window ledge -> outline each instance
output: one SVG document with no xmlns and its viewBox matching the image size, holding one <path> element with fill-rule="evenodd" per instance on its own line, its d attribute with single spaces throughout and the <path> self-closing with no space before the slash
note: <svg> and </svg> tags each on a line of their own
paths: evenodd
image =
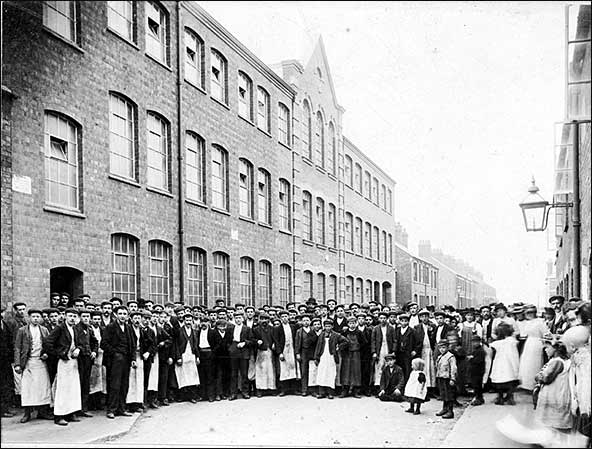
<svg viewBox="0 0 592 449">
<path fill-rule="evenodd" d="M 333 174 L 332 173 L 328 173 L 329 178 L 335 181 L 337 181 L 337 177 Z"/>
<path fill-rule="evenodd" d="M 283 142 L 279 141 L 278 142 L 279 144 L 289 150 L 292 151 L 291 147 Z"/>
<path fill-rule="evenodd" d="M 346 254 L 355 255 L 353 251 L 349 250 L 345 250 Z"/>
<path fill-rule="evenodd" d="M 244 121 L 250 125 L 254 127 L 255 125 L 255 123 L 249 119 L 243 116 L 239 113 L 237 113 L 237 115 L 240 119 Z"/>
<path fill-rule="evenodd" d="M 116 181 L 125 183 L 130 185 L 136 187 L 140 188 L 141 186 L 137 181 L 130 179 L 126 178 L 113 174 L 109 173 L 108 178 Z"/>
<path fill-rule="evenodd" d="M 149 186 L 146 186 L 146 190 L 151 192 L 159 194 L 172 198 L 174 198 L 173 194 L 171 194 L 171 193 L 161 189 Z"/>
<path fill-rule="evenodd" d="M 172 68 L 167 64 L 161 61 L 160 61 L 153 56 L 146 52 L 145 53 L 145 54 L 148 58 L 161 66 L 170 72 L 173 72 Z"/>
<path fill-rule="evenodd" d="M 210 96 L 211 100 L 225 108 L 225 109 L 230 110 L 230 107 L 226 104 L 224 103 L 220 100 L 212 96 Z"/>
<path fill-rule="evenodd" d="M 325 244 L 317 243 L 316 246 L 317 248 L 325 250 L 327 249 L 327 246 Z"/>
<path fill-rule="evenodd" d="M 204 203 L 200 201 L 194 200 L 187 198 L 185 200 L 186 204 L 187 203 L 207 209 L 208 206 Z"/>
<path fill-rule="evenodd" d="M 272 229 L 272 226 L 270 224 L 262 222 L 258 222 L 258 225 L 262 227 L 269 228 L 267 229 Z"/>
<path fill-rule="evenodd" d="M 317 170 L 318 171 L 324 174 L 326 174 L 327 173 L 325 169 L 322 167 L 318 165 L 315 165 L 315 166 Z"/>
<path fill-rule="evenodd" d="M 364 198 L 362 193 L 360 191 L 356 190 L 355 189 L 355 193 L 357 193 L 360 197 Z"/>
<path fill-rule="evenodd" d="M 210 209 L 215 212 L 225 215 L 229 216 L 231 215 L 229 211 L 219 208 L 215 206 L 211 206 Z"/>
<path fill-rule="evenodd" d="M 311 241 L 307 239 L 302 238 L 302 243 L 308 246 L 314 246 L 314 243 Z"/>
<path fill-rule="evenodd" d="M 355 256 L 360 258 L 364 258 L 365 257 L 361 254 L 357 253 L 355 253 Z"/>
<path fill-rule="evenodd" d="M 85 50 L 80 47 L 76 42 L 72 41 L 61 35 L 45 25 L 43 25 L 43 30 L 49 34 L 50 35 L 58 39 L 67 44 L 82 54 L 86 54 Z"/>
<path fill-rule="evenodd" d="M 122 40 L 129 45 L 137 50 L 141 50 L 139 46 L 122 35 L 115 30 L 108 26 L 104 29 L 110 33 Z"/>
<path fill-rule="evenodd" d="M 367 260 L 374 261 L 374 259 L 368 256 L 364 256 L 365 259 Z"/>
<path fill-rule="evenodd" d="M 78 218 L 86 219 L 86 215 L 82 213 L 76 211 L 64 209 L 54 206 L 47 205 L 43 207 L 44 212 L 45 211 L 60 214 Z"/>
<path fill-rule="evenodd" d="M 292 236 L 292 233 L 290 231 L 282 229 L 279 229 L 279 232 L 283 234 L 285 234 L 291 236 Z"/>
<path fill-rule="evenodd" d="M 329 249 L 328 247 L 329 251 L 333 253 L 337 253 L 337 249 L 333 247 L 329 247 Z"/>
<path fill-rule="evenodd" d="M 255 224 L 256 222 L 251 218 L 239 215 L 239 220 L 240 220 L 251 223 L 251 224 Z"/>
<path fill-rule="evenodd" d="M 207 95 L 207 92 L 201 87 L 197 85 L 191 81 L 185 78 L 185 82 L 202 93 Z"/>
<path fill-rule="evenodd" d="M 303 155 L 302 158 L 303 162 L 304 162 L 309 165 L 312 166 L 313 166 L 313 162 L 306 156 Z"/>
<path fill-rule="evenodd" d="M 270 138 L 273 136 L 267 131 L 262 129 L 257 126 L 257 129 L 264 134 Z"/>
<path fill-rule="evenodd" d="M 344 185 L 348 188 L 353 191 L 354 190 L 353 187 L 349 185 L 345 182 L 344 181 Z"/>
</svg>

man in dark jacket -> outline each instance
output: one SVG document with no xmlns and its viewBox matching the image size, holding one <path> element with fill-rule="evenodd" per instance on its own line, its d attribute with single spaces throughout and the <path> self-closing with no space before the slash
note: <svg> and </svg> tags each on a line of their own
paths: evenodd
<svg viewBox="0 0 592 449">
<path fill-rule="evenodd" d="M 244 316 L 243 312 L 235 312 L 234 317 L 235 324 L 232 330 L 233 337 L 229 347 L 230 367 L 231 371 L 230 384 L 230 395 L 229 400 L 233 400 L 237 398 L 239 388 L 244 399 L 250 399 L 248 379 L 248 369 L 250 353 L 250 349 L 253 345 L 253 340 L 252 329 L 244 324 Z M 239 375 L 240 377 L 240 387 L 239 384 Z"/>
<path fill-rule="evenodd" d="M 371 385 L 372 363 L 371 341 L 372 339 L 372 327 L 368 325 L 366 319 L 367 315 L 363 312 L 359 312 L 356 316 L 358 320 L 358 328 L 364 335 L 364 340 L 360 347 L 361 371 L 361 393 L 367 396 L 371 396 Z"/>
<path fill-rule="evenodd" d="M 189 313 L 185 314 L 174 345 L 175 350 L 176 370 L 178 389 L 178 400 L 188 400 L 193 403 L 197 403 L 197 387 L 199 380 L 197 366 L 200 362 L 199 355 L 199 342 L 196 331 L 193 328 L 193 316 Z"/>
<path fill-rule="evenodd" d="M 103 362 L 107 370 L 108 384 L 107 417 L 111 419 L 115 419 L 115 415 L 122 416 L 132 416 L 126 411 L 125 406 L 129 383 L 129 373 L 135 349 L 133 332 L 128 323 L 128 309 L 124 306 L 118 306 L 115 311 L 116 316 L 116 320 L 107 326 L 104 331 L 101 347 L 104 351 Z"/>
<path fill-rule="evenodd" d="M 158 383 L 158 406 L 169 406 L 168 393 L 168 380 L 170 368 L 173 364 L 174 349 L 173 330 L 172 326 L 168 322 L 168 315 L 166 311 L 164 311 L 161 305 L 158 304 L 154 306 L 154 313 L 158 315 L 158 326 L 162 330 L 165 343 L 163 345 L 159 340 L 158 347 L 159 359 L 158 368 L 159 372 Z"/>
<path fill-rule="evenodd" d="M 78 367 L 80 378 L 81 396 L 82 410 L 77 415 L 87 417 L 93 417 L 88 411 L 88 401 L 90 389 L 90 379 L 92 364 L 98 352 L 98 342 L 93 333 L 90 327 L 90 311 L 83 309 L 80 312 L 80 322 L 75 325 L 74 328 L 77 335 L 78 346 L 80 349 L 80 353 L 78 357 Z"/>
<path fill-rule="evenodd" d="M 278 374 L 278 382 L 280 391 L 279 396 L 285 396 L 290 388 L 292 383 L 297 377 L 297 363 L 295 353 L 295 347 L 296 325 L 289 323 L 289 312 L 282 309 L 279 313 L 281 324 L 275 328 L 273 333 L 275 344 L 274 352 L 277 358 Z"/>
<path fill-rule="evenodd" d="M 157 398 L 160 358 L 160 349 L 166 346 L 170 346 L 172 341 L 163 328 L 158 325 L 158 314 L 145 310 L 144 315 L 147 321 L 143 330 L 145 345 L 145 349 L 147 349 L 150 355 L 147 359 L 143 361 L 144 365 L 144 376 L 145 396 L 146 406 L 153 408 L 158 408 L 156 402 Z M 154 385 L 150 386 L 150 379 L 155 379 Z"/>
<path fill-rule="evenodd" d="M 214 364 L 215 376 L 215 391 L 216 395 L 215 400 L 218 401 L 222 399 L 226 399 L 228 394 L 230 385 L 225 383 L 226 373 L 230 371 L 230 367 L 229 348 L 232 342 L 233 336 L 233 326 L 228 326 L 227 320 L 221 319 L 216 322 L 216 327 L 209 330 L 208 339 L 211 345 Z"/>
<path fill-rule="evenodd" d="M 309 362 L 314 359 L 314 352 L 316 348 L 318 337 L 317 335 L 311 327 L 311 319 L 309 315 L 304 315 L 302 318 L 302 327 L 296 331 L 295 346 L 296 359 L 300 363 L 301 369 L 301 390 L 303 397 L 308 395 Z"/>
<path fill-rule="evenodd" d="M 381 401 L 389 401 L 402 402 L 404 398 L 402 394 L 405 383 L 405 379 L 403 371 L 401 367 L 395 364 L 396 354 L 388 354 L 385 358 L 386 364 L 383 368 L 381 376 L 380 389 L 378 396 Z"/>
<path fill-rule="evenodd" d="M 411 371 L 411 360 L 417 356 L 416 349 L 417 346 L 415 341 L 416 337 L 414 330 L 409 325 L 409 320 L 410 318 L 408 314 L 401 314 L 399 317 L 400 326 L 395 329 L 396 350 L 395 352 L 398 363 L 403 370 L 405 377 L 404 381 L 407 382 Z"/>
<path fill-rule="evenodd" d="M 395 328 L 387 323 L 387 313 L 382 311 L 378 313 L 379 324 L 378 324 L 373 328 L 371 338 L 371 348 L 372 358 L 374 362 L 374 390 L 376 394 L 380 384 L 380 376 L 385 362 L 383 357 L 387 354 L 396 352 L 397 346 L 397 341 L 395 337 Z"/>
<path fill-rule="evenodd" d="M 14 339 L 11 333 L 11 329 L 7 324 L 4 318 L 6 310 L 6 306 L 2 305 L 1 313 L 2 317 L 0 324 L 0 360 L 2 361 L 0 364 L 0 412 L 2 417 L 12 417 L 15 415 L 10 410 L 10 406 L 13 402 L 14 390 L 14 382 L 12 365 L 14 361 Z"/>
</svg>

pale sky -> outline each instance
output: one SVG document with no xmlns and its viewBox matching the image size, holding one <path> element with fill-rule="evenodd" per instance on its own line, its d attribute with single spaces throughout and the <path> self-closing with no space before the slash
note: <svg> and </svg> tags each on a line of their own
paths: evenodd
<svg viewBox="0 0 592 449">
<path fill-rule="evenodd" d="M 498 299 L 509 303 L 518 300 L 537 303 L 545 300 L 546 260 L 553 256 L 546 233 L 526 233 L 518 204 L 525 196 L 533 174 L 544 198 L 552 200 L 554 123 L 564 118 L 564 2 L 197 2 L 263 61 L 269 65 L 287 59 L 301 59 L 321 34 L 323 38 L 338 101 L 345 109 L 342 132 L 397 181 L 394 213 L 410 235 L 410 248 L 417 250 L 417 241 L 425 239 L 445 252 L 465 260 L 484 274 L 484 279 L 497 289 Z"/>
</svg>

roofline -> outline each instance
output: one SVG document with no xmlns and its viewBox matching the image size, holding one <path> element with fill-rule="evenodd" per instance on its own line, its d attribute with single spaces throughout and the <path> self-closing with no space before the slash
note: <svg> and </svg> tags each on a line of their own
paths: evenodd
<svg viewBox="0 0 592 449">
<path fill-rule="evenodd" d="M 358 152 L 358 153 L 366 162 L 372 166 L 391 182 L 395 187 L 397 182 L 372 160 L 356 145 L 349 139 L 344 135 L 343 136 L 344 146 L 346 143 L 349 145 Z"/>
<path fill-rule="evenodd" d="M 426 263 L 439 270 L 439 268 L 434 264 L 426 259 L 419 256 L 417 256 L 410 252 L 410 250 L 397 242 L 394 242 L 394 245 L 402 251 L 404 252 L 413 258 L 421 261 Z"/>
<path fill-rule="evenodd" d="M 214 18 L 202 7 L 195 2 L 180 1 L 180 5 L 202 22 L 207 28 L 221 38 L 223 42 L 233 49 L 249 63 L 259 70 L 262 74 L 278 88 L 293 99 L 296 97 L 296 91 L 285 81 L 268 66 L 264 63 L 256 56 Z"/>
<path fill-rule="evenodd" d="M 331 89 L 333 102 L 335 107 L 343 114 L 345 112 L 345 108 L 338 103 L 333 81 L 331 74 L 330 68 L 327 57 L 323 39 L 321 34 L 319 35 L 318 42 L 320 44 L 321 50 L 322 55 L 327 72 L 329 83 Z M 309 60 L 313 56 L 309 56 Z M 314 54 L 314 49 L 313 52 Z"/>
</svg>

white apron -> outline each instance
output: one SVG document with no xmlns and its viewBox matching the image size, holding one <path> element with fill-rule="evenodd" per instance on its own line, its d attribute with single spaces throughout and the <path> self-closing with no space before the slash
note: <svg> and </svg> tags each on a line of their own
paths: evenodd
<svg viewBox="0 0 592 449">
<path fill-rule="evenodd" d="M 158 387 L 159 365 L 159 356 L 158 352 L 156 352 L 153 359 L 148 380 L 147 391 L 158 391 Z"/>
<path fill-rule="evenodd" d="M 21 402 L 23 407 L 45 405 L 51 403 L 51 386 L 49 376 L 46 365 L 39 357 L 30 357 L 22 374 L 22 379 Z"/>
<path fill-rule="evenodd" d="M 433 353 L 431 349 L 431 345 L 429 339 L 428 334 L 424 329 L 424 338 L 422 348 L 422 352 L 421 357 L 425 364 L 425 368 L 424 373 L 426 377 L 426 387 L 436 387 L 435 376 L 435 365 L 434 360 Z"/>
<path fill-rule="evenodd" d="M 255 380 L 257 389 L 276 389 L 276 382 L 271 349 L 265 350 L 258 350 L 256 361 L 256 371 Z"/>
<path fill-rule="evenodd" d="M 179 389 L 188 386 L 196 386 L 200 384 L 198 371 L 196 363 L 196 359 L 191 349 L 191 345 L 187 341 L 186 349 L 182 356 L 182 366 L 175 365 L 175 371 Z"/>
<path fill-rule="evenodd" d="M 67 359 L 69 360 L 58 359 L 57 372 L 53 385 L 54 395 L 54 415 L 60 416 L 64 416 L 77 411 L 81 410 L 81 393 L 80 382 L 77 359 Z"/>
<path fill-rule="evenodd" d="M 144 399 L 144 376 L 143 363 L 141 358 L 138 354 L 135 359 L 136 364 L 136 368 L 131 367 L 129 374 L 129 383 L 128 392 L 126 398 L 126 403 L 143 403 Z"/>
<path fill-rule="evenodd" d="M 15 368 L 15 364 L 11 364 L 13 372 L 14 385 L 15 393 L 16 395 L 20 395 L 21 393 L 22 373 L 16 373 Z"/>
<path fill-rule="evenodd" d="M 382 368 L 384 367 L 385 363 L 385 357 L 388 353 L 388 347 L 385 333 L 383 336 L 380 351 L 378 357 L 378 359 L 375 364 L 374 381 L 375 386 L 379 386 L 382 372 Z"/>
<path fill-rule="evenodd" d="M 249 359 L 248 372 L 248 380 L 250 381 L 254 381 L 256 377 L 256 358 L 254 354 L 251 354 Z"/>
<path fill-rule="evenodd" d="M 279 360 L 280 370 L 280 381 L 288 380 L 293 379 L 301 379 L 298 363 L 296 361 L 292 340 L 291 330 L 288 326 L 289 334 L 285 332 L 285 343 L 283 352 L 284 360 Z"/>
<path fill-rule="evenodd" d="M 319 386 L 326 387 L 335 388 L 335 380 L 337 372 L 337 367 L 335 361 L 334 356 L 330 354 L 329 345 L 329 338 L 325 336 L 325 345 L 323 353 L 321 356 L 317 370 L 317 375 L 316 382 Z"/>
<path fill-rule="evenodd" d="M 318 386 L 317 381 L 317 374 L 318 368 L 315 362 L 315 360 L 310 360 L 309 363 L 309 373 L 308 386 L 310 387 L 314 386 Z"/>
<path fill-rule="evenodd" d="M 95 332 L 94 327 L 91 330 L 93 331 L 94 335 L 98 342 L 99 346 L 97 353 L 97 355 L 94 360 L 91 368 L 90 379 L 90 387 L 89 394 L 100 393 L 107 394 L 106 381 L 106 367 L 102 365 L 104 351 L 100 348 L 101 338 L 100 332 Z"/>
</svg>

